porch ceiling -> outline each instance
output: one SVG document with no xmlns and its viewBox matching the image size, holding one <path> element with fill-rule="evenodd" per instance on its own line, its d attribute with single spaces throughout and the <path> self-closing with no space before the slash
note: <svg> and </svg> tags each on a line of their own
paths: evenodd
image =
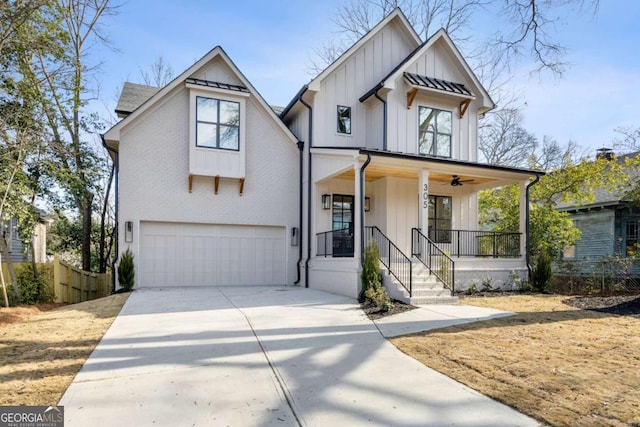
<svg viewBox="0 0 640 427">
<path fill-rule="evenodd" d="M 413 179 L 418 179 L 419 170 L 371 164 L 366 168 L 365 179 L 368 183 L 384 177 L 391 177 Z M 452 173 L 430 172 L 429 176 L 429 180 L 441 183 L 450 183 L 454 175 L 458 176 L 464 185 L 473 185 L 484 184 L 498 180 L 497 179 Z M 355 179 L 355 174 L 352 167 L 338 176 L 338 178 L 349 179 Z M 469 182 L 463 182 L 468 180 L 473 180 Z"/>
</svg>

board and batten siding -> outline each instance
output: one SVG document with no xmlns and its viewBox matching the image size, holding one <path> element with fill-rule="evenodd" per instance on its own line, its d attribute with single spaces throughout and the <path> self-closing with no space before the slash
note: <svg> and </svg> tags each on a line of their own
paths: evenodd
<svg viewBox="0 0 640 427">
<path fill-rule="evenodd" d="M 409 40 L 405 33 L 400 29 L 398 24 L 394 22 L 381 30 L 349 56 L 340 67 L 332 72 L 321 82 L 320 89 L 314 100 L 314 146 L 360 147 L 369 146 L 368 139 L 371 135 L 367 130 L 369 125 L 367 107 L 359 102 L 359 98 L 376 85 L 387 75 L 415 49 L 415 41 Z M 337 105 L 352 107 L 352 135 L 342 135 L 337 133 Z M 379 114 L 373 119 L 382 122 L 382 108 Z"/>
<path fill-rule="evenodd" d="M 477 161 L 477 131 L 478 107 L 477 102 L 472 102 L 463 119 L 459 117 L 458 109 L 461 99 L 456 97 L 420 91 L 416 97 L 410 109 L 407 109 L 407 92 L 411 87 L 404 81 L 404 77 L 400 76 L 396 84 L 396 89 L 388 93 L 388 150 L 414 154 L 418 154 L 418 114 L 420 106 L 429 107 L 452 112 L 453 127 L 451 158 L 466 161 Z M 451 59 L 436 44 L 417 58 L 413 59 L 407 71 L 413 73 L 469 85 L 463 78 Z"/>
</svg>

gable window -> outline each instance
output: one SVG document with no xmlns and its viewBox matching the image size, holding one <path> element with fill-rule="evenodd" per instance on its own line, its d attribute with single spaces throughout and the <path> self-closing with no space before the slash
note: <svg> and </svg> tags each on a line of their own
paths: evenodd
<svg viewBox="0 0 640 427">
<path fill-rule="evenodd" d="M 427 107 L 419 106 L 419 154 L 443 157 L 451 157 L 452 135 L 452 113 L 449 111 L 445 111 Z"/>
<path fill-rule="evenodd" d="M 452 198 L 447 196 L 439 196 L 429 195 L 429 211 L 428 216 L 429 238 L 436 243 L 451 243 L 452 214 Z"/>
<path fill-rule="evenodd" d="M 337 132 L 343 134 L 351 134 L 351 107 L 346 106 L 342 106 L 338 105 L 337 108 Z"/>
<path fill-rule="evenodd" d="M 240 131 L 240 104 L 237 102 L 197 96 L 196 99 L 196 146 L 201 147 L 239 151 Z"/>
</svg>

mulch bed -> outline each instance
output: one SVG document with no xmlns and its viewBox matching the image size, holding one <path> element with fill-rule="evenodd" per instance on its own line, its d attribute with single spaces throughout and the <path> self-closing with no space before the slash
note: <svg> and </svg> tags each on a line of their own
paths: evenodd
<svg viewBox="0 0 640 427">
<path fill-rule="evenodd" d="M 569 298 L 562 303 L 585 310 L 590 310 L 612 314 L 623 315 L 640 316 L 640 295 L 614 295 L 610 296 L 578 296 Z"/>
<path fill-rule="evenodd" d="M 392 308 L 387 311 L 379 311 L 376 305 L 370 304 L 360 303 L 361 307 L 364 312 L 370 320 L 376 320 L 385 317 L 415 309 L 417 307 L 412 305 L 406 304 L 396 300 L 392 300 Z"/>
</svg>

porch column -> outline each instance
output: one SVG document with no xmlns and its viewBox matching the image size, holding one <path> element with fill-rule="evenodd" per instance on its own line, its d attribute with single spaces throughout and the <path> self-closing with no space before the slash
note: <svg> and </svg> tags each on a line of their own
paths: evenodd
<svg viewBox="0 0 640 427">
<path fill-rule="evenodd" d="M 519 189 L 520 193 L 519 196 L 519 230 L 521 234 L 520 245 L 520 252 L 522 257 L 525 257 L 527 245 L 526 224 L 526 191 L 527 181 L 521 181 L 519 185 Z"/>
<path fill-rule="evenodd" d="M 424 235 L 428 236 L 429 199 L 429 170 L 421 170 L 419 173 L 419 199 L 418 226 L 421 230 Z"/>
<path fill-rule="evenodd" d="M 361 185 L 360 172 L 361 163 L 357 160 L 353 165 L 355 178 L 354 183 L 354 194 L 353 225 L 354 230 L 353 231 L 354 259 L 360 259 L 361 255 L 361 214 L 360 216 L 361 208 L 361 198 L 362 196 L 360 190 Z"/>
</svg>

